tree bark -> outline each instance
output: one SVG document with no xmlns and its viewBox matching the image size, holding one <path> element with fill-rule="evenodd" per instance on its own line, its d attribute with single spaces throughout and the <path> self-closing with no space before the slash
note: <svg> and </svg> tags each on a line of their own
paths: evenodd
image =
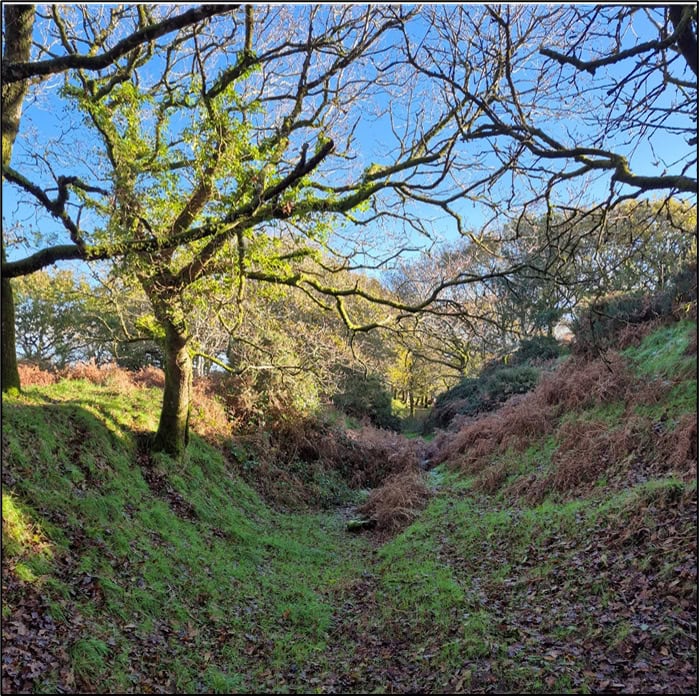
<svg viewBox="0 0 699 696">
<path fill-rule="evenodd" d="M 167 319 L 164 323 L 166 332 L 165 343 L 165 383 L 162 408 L 158 429 L 151 449 L 156 452 L 165 452 L 177 460 L 184 454 L 189 440 L 189 421 L 191 405 L 193 368 L 189 348 L 189 337 Z"/>
<path fill-rule="evenodd" d="M 9 278 L 3 276 L 0 289 L 1 295 L 1 318 L 0 333 L 2 365 L 0 375 L 2 391 L 8 393 L 19 391 L 21 386 L 16 354 L 15 318 L 13 289 Z M 33 5 L 18 6 L 8 5 L 4 7 L 5 48 L 2 62 L 29 61 L 31 40 L 35 9 Z M 28 86 L 27 80 L 11 84 L 2 84 L 2 114 L 1 118 L 2 162 L 3 167 L 10 165 L 13 147 L 19 128 L 23 102 Z M 2 264 L 6 261 L 5 245 L 2 241 Z"/>
<path fill-rule="evenodd" d="M 2 338 L 2 366 L 1 377 L 2 391 L 6 393 L 18 392 L 21 386 L 16 354 L 15 323 L 14 301 L 12 287 L 9 279 L 3 277 L 1 286 Z"/>
<path fill-rule="evenodd" d="M 675 5 L 669 7 L 669 14 L 676 32 L 682 21 L 686 16 L 688 20 L 683 30 L 677 38 L 677 48 L 685 59 L 692 72 L 696 75 L 698 74 L 697 37 L 692 28 L 692 23 L 689 19 L 693 11 L 693 5 Z"/>
</svg>

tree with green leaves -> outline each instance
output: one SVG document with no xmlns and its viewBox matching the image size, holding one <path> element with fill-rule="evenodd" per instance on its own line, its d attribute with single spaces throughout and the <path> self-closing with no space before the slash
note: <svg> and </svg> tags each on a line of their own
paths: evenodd
<svg viewBox="0 0 699 696">
<path fill-rule="evenodd" d="M 381 222 L 420 229 L 420 220 L 406 206 L 406 192 L 436 185 L 445 178 L 460 131 L 455 116 L 462 104 L 437 103 L 430 109 L 415 108 L 408 119 L 396 99 L 422 101 L 427 84 L 410 85 L 410 68 L 398 51 L 404 29 L 419 13 L 398 7 L 247 6 L 209 19 L 177 43 L 134 50 L 116 73 L 96 73 L 78 62 L 64 76 L 60 93 L 67 107 L 85 119 L 74 128 L 93 147 L 73 154 L 72 170 L 92 172 L 90 183 L 77 174 L 51 174 L 59 195 L 52 200 L 44 187 L 14 167 L 4 166 L 5 178 L 44 206 L 68 230 L 75 259 L 120 258 L 120 275 L 137 280 L 150 300 L 165 350 L 166 384 L 155 448 L 179 457 L 186 447 L 192 373 L 190 308 L 209 283 L 216 282 L 243 306 L 248 282 L 296 287 L 320 306 L 337 311 L 350 331 L 366 330 L 391 320 L 391 314 L 416 312 L 438 296 L 441 286 L 413 305 L 405 305 L 357 280 L 343 286 L 341 273 L 376 266 L 397 252 L 395 244 L 369 244 L 360 230 L 370 236 Z M 89 32 L 82 40 L 92 46 L 104 29 L 99 20 L 78 21 L 92 16 L 90 7 L 77 7 L 51 18 L 58 45 L 69 53 L 78 32 Z M 359 118 L 383 119 L 392 133 L 379 161 L 356 163 L 361 154 L 356 132 Z M 365 323 L 349 312 L 348 297 L 386 307 L 387 316 Z M 44 264 L 46 256 L 4 266 L 10 276 Z M 147 60 L 156 49 L 159 60 Z M 72 204 L 82 217 L 71 214 Z"/>
<path fill-rule="evenodd" d="M 85 280 L 76 279 L 71 271 L 62 270 L 51 274 L 45 271 L 38 272 L 29 277 L 18 278 L 15 290 L 16 310 L 16 333 L 19 356 L 44 368 L 64 368 L 72 363 L 94 359 L 99 363 L 112 360 L 110 318 L 105 315 L 94 293 Z"/>
<path fill-rule="evenodd" d="M 2 162 L 4 183 L 6 170 L 10 170 L 15 139 L 20 131 L 23 105 L 28 92 L 34 96 L 49 78 L 77 69 L 100 74 L 105 85 L 112 86 L 123 80 L 133 62 L 153 57 L 155 40 L 178 31 L 180 41 L 192 27 L 214 15 L 230 11 L 233 5 L 205 5 L 179 13 L 165 7 L 163 14 L 145 6 L 135 7 L 131 10 L 115 6 L 108 10 L 100 8 L 93 13 L 81 10 L 83 36 L 67 20 L 59 6 L 42 6 L 38 12 L 38 20 L 49 41 L 45 44 L 33 41 L 33 33 L 37 19 L 37 8 L 32 4 L 16 5 L 7 3 L 3 9 L 2 109 Z M 70 244 L 46 244 L 47 237 L 42 241 L 40 250 L 11 262 L 7 259 L 5 229 L 2 241 L 2 372 L 0 381 L 4 392 L 20 390 L 16 351 L 14 301 L 11 278 L 25 276 L 61 260 L 100 258 L 111 258 L 119 254 L 114 248 L 90 247 L 81 236 L 79 227 L 66 211 L 70 187 L 86 188 L 79 178 L 57 175 L 54 182 L 59 192 L 53 200 L 49 194 L 50 189 L 25 179 L 35 199 L 53 216 L 61 220 L 70 237 Z"/>
<path fill-rule="evenodd" d="M 520 262 L 522 270 L 496 282 L 497 308 L 504 320 L 517 325 L 522 337 L 530 337 L 539 333 L 550 335 L 558 322 L 572 313 L 580 304 L 610 293 L 655 292 L 663 289 L 673 276 L 689 263 L 696 262 L 696 207 L 681 199 L 668 198 L 652 200 L 626 200 L 607 210 L 575 211 L 570 215 L 543 216 L 526 227 L 520 223 L 517 235 L 512 233 L 512 240 L 503 245 L 502 252 L 509 264 Z M 556 229 L 556 244 L 552 243 L 551 229 Z"/>
</svg>

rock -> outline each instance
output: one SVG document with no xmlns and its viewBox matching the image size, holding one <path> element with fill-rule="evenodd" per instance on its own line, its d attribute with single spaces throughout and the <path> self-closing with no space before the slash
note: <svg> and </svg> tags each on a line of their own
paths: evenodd
<svg viewBox="0 0 699 696">
<path fill-rule="evenodd" d="M 360 531 L 364 529 L 368 529 L 372 528 L 376 526 L 376 520 L 371 518 L 355 518 L 347 522 L 346 527 L 347 531 L 354 532 Z"/>
</svg>

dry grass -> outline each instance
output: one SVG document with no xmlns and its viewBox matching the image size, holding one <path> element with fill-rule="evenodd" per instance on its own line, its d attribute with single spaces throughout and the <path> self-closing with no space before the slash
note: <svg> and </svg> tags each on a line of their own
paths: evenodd
<svg viewBox="0 0 699 696">
<path fill-rule="evenodd" d="M 505 498 L 512 502 L 515 501 L 525 500 L 531 505 L 535 505 L 541 502 L 549 491 L 542 485 L 542 480 L 535 474 L 531 474 L 517 478 L 502 491 Z"/>
<path fill-rule="evenodd" d="M 602 474 L 613 469 L 640 444 L 636 437 L 643 429 L 632 424 L 620 429 L 610 430 L 604 421 L 571 421 L 563 425 L 558 432 L 559 445 L 552 459 L 552 472 L 540 482 L 544 488 L 564 493 L 581 492 L 594 484 Z"/>
<path fill-rule="evenodd" d="M 410 524 L 427 504 L 431 496 L 431 492 L 426 483 L 424 474 L 418 468 L 407 468 L 402 471 L 390 475 L 382 485 L 372 491 L 366 503 L 359 507 L 358 511 L 374 520 L 378 530 L 394 532 Z"/>
<path fill-rule="evenodd" d="M 195 382 L 192 389 L 191 412 L 191 425 L 193 430 L 202 437 L 216 444 L 220 443 L 231 436 L 232 430 L 223 402 L 215 396 L 200 382 Z"/>
<path fill-rule="evenodd" d="M 436 463 L 441 463 L 446 461 L 457 462 L 459 467 L 467 473 L 476 473 L 494 454 L 502 453 L 511 448 L 521 452 L 533 441 L 550 432 L 556 420 L 555 410 L 546 404 L 542 404 L 537 391 L 513 397 L 499 410 L 483 416 L 469 419 L 458 432 L 440 435 L 434 442 L 432 460 Z"/>
<path fill-rule="evenodd" d="M 534 392 L 535 398 L 543 404 L 559 406 L 562 411 L 578 410 L 602 404 L 625 399 L 635 381 L 621 355 L 610 351 L 605 357 L 592 361 L 572 359 L 563 364 L 559 370 L 546 376 Z"/>
<path fill-rule="evenodd" d="M 673 432 L 665 433 L 661 436 L 657 445 L 657 451 L 661 465 L 696 478 L 697 470 L 697 413 L 683 415 Z"/>
<path fill-rule="evenodd" d="M 18 365 L 18 370 L 20 378 L 20 384 L 23 386 L 47 386 L 56 383 L 61 378 L 54 372 L 44 370 L 35 364 L 21 361 Z"/>
<path fill-rule="evenodd" d="M 237 463 L 238 472 L 270 502 L 294 507 L 312 505 L 319 494 L 318 483 L 328 471 L 340 476 L 350 488 L 370 488 L 380 485 L 389 476 L 409 467 L 417 467 L 424 450 L 422 442 L 410 441 L 396 433 L 365 425 L 356 430 L 347 430 L 338 423 L 334 424 L 320 417 L 308 416 L 297 412 L 279 395 L 268 400 L 263 413 L 258 407 L 250 404 L 245 393 L 232 395 L 230 382 L 226 380 L 227 391 L 224 395 L 225 411 L 231 425 L 233 439 L 248 459 Z"/>
<path fill-rule="evenodd" d="M 145 366 L 134 372 L 130 373 L 130 376 L 134 384 L 146 388 L 164 388 L 165 380 L 165 375 L 162 369 L 151 366 Z"/>
<path fill-rule="evenodd" d="M 616 350 L 620 351 L 632 346 L 638 346 L 644 338 L 654 332 L 662 325 L 668 322 L 664 319 L 659 318 L 641 323 L 629 324 L 620 329 L 614 340 L 614 346 Z"/>
<path fill-rule="evenodd" d="M 479 492 L 488 494 L 492 494 L 499 490 L 513 471 L 513 467 L 511 461 L 501 461 L 483 469 L 473 483 L 473 489 Z"/>
<path fill-rule="evenodd" d="M 553 456 L 551 469 L 546 475 L 538 477 L 534 474 L 518 479 L 504 490 L 504 495 L 510 499 L 524 499 L 530 505 L 538 505 L 552 490 L 568 498 L 588 494 L 602 477 L 606 478 L 608 487 L 624 487 L 638 466 L 644 479 L 649 475 L 673 473 L 688 479 L 696 478 L 697 462 L 697 414 L 686 414 L 673 432 L 657 432 L 649 419 L 641 416 L 627 416 L 619 428 L 610 429 L 604 421 L 571 421 L 561 426 L 557 434 L 558 446 Z M 497 465 L 483 471 L 475 486 L 485 492 L 492 493 L 502 485 L 508 472 Z"/>
<path fill-rule="evenodd" d="M 98 385 L 105 386 L 127 391 L 134 387 L 147 387 L 164 388 L 164 372 L 160 369 L 149 366 L 134 372 L 124 369 L 113 363 L 99 365 L 93 360 L 88 362 L 78 363 L 58 371 L 47 371 L 32 363 L 22 362 L 18 365 L 21 384 L 25 386 L 44 386 L 56 383 L 62 379 L 84 379 Z"/>
<path fill-rule="evenodd" d="M 130 392 L 135 386 L 131 373 L 124 369 L 113 363 L 101 365 L 97 365 L 94 360 L 84 363 L 77 363 L 76 365 L 65 368 L 59 372 L 60 377 L 66 379 L 78 380 L 83 379 L 91 382 L 97 385 L 108 387 L 121 392 Z"/>
<path fill-rule="evenodd" d="M 364 425 L 361 429 L 342 433 L 346 443 L 342 450 L 342 458 L 349 456 L 352 468 L 350 479 L 353 485 L 360 487 L 372 487 L 378 485 L 392 475 L 400 472 L 418 467 L 420 459 L 424 456 L 424 444 L 419 441 L 409 440 L 397 433 L 376 428 L 370 425 Z"/>
<path fill-rule="evenodd" d="M 639 415 L 636 407 L 661 404 L 672 387 L 673 381 L 639 380 L 630 372 L 621 354 L 609 350 L 605 358 L 589 361 L 579 358 L 571 358 L 556 372 L 545 376 L 534 391 L 511 399 L 497 411 L 477 417 L 463 418 L 457 431 L 440 432 L 431 445 L 428 454 L 434 463 L 444 463 L 476 477 L 473 484 L 475 490 L 490 495 L 501 489 L 506 497 L 525 500 L 530 504 L 539 504 L 551 491 L 567 497 L 586 494 L 603 479 L 611 486 L 625 486 L 631 480 L 643 480 L 650 474 L 671 471 L 689 476 L 696 476 L 697 440 L 696 414 L 684 415 L 677 428 L 670 433 L 664 431 L 648 417 Z M 510 456 L 542 441 L 542 437 L 555 433 L 556 447 L 547 471 L 518 477 L 507 486 L 507 480 L 516 469 L 516 460 Z M 574 419 L 559 423 L 563 415 L 620 402 L 625 404 L 619 421 Z M 620 338 L 627 346 L 637 343 L 658 325 L 656 321 L 651 327 L 632 327 Z M 496 458 L 509 450 L 511 454 L 500 461 Z"/>
<path fill-rule="evenodd" d="M 631 412 L 635 406 L 652 405 L 661 403 L 667 396 L 673 385 L 671 381 L 653 379 L 636 383 L 633 393 L 629 394 L 627 401 L 627 412 Z"/>
<path fill-rule="evenodd" d="M 563 413 L 621 400 L 629 396 L 634 381 L 620 355 L 612 352 L 606 359 L 589 362 L 582 360 L 569 360 L 557 372 L 545 376 L 534 390 L 526 394 L 514 396 L 496 411 L 479 417 L 464 419 L 457 432 L 441 433 L 431 447 L 431 458 L 436 463 L 449 462 L 469 474 L 477 473 L 485 467 L 493 456 L 511 449 L 522 451 L 542 437 L 552 432 Z"/>
</svg>

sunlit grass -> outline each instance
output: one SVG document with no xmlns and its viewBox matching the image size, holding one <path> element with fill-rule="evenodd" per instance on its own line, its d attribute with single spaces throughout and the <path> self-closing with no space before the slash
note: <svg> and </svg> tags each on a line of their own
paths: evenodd
<svg viewBox="0 0 699 696">
<path fill-rule="evenodd" d="M 20 579 L 26 582 L 35 582 L 39 576 L 50 572 L 54 555 L 52 547 L 48 539 L 35 521 L 36 517 L 11 494 L 7 492 L 2 492 L 2 546 L 3 560 L 11 560 L 15 562 L 15 572 Z"/>
<path fill-rule="evenodd" d="M 661 328 L 645 337 L 638 346 L 628 348 L 622 352 L 631 362 L 638 376 L 652 376 L 656 378 L 675 378 L 680 377 L 691 378 L 696 375 L 696 356 L 685 355 L 690 339 L 691 331 L 696 330 L 696 323 L 685 320 Z"/>
<path fill-rule="evenodd" d="M 4 464 L 17 480 L 12 490 L 3 494 L 4 555 L 13 554 L 17 578 L 29 583 L 43 578 L 51 615 L 60 622 L 70 622 L 65 600 L 71 598 L 71 613 L 82 616 L 84 637 L 69 650 L 73 672 L 87 687 L 98 677 L 100 688 L 120 692 L 129 687 L 127 662 L 135 660 L 128 645 L 153 633 L 162 639 L 161 671 L 171 676 L 173 689 L 225 692 L 254 689 L 260 659 L 246 635 L 263 639 L 270 664 L 280 671 L 311 660 L 323 661 L 335 606 L 332 588 L 343 588 L 346 578 L 354 577 L 367 540 L 361 537 L 345 538 L 344 524 L 331 513 L 286 514 L 271 510 L 251 487 L 230 473 L 220 452 L 195 436 L 182 463 L 163 456 L 153 457 L 151 465 L 161 488 L 152 491 L 137 460 L 137 435 L 143 427 L 142 412 L 158 413 L 158 390 L 134 390 L 121 395 L 81 380 L 35 389 L 5 403 L 3 430 L 9 444 L 4 453 Z M 59 576 L 50 564 L 37 564 L 52 547 L 68 561 L 69 569 Z M 86 589 L 72 596 L 68 589 L 84 580 Z M 37 513 L 30 513 L 20 499 L 30 500 Z M 2 611 L 9 616 L 14 607 L 6 602 Z M 63 520 L 60 524 L 48 523 L 48 516 Z"/>
</svg>

